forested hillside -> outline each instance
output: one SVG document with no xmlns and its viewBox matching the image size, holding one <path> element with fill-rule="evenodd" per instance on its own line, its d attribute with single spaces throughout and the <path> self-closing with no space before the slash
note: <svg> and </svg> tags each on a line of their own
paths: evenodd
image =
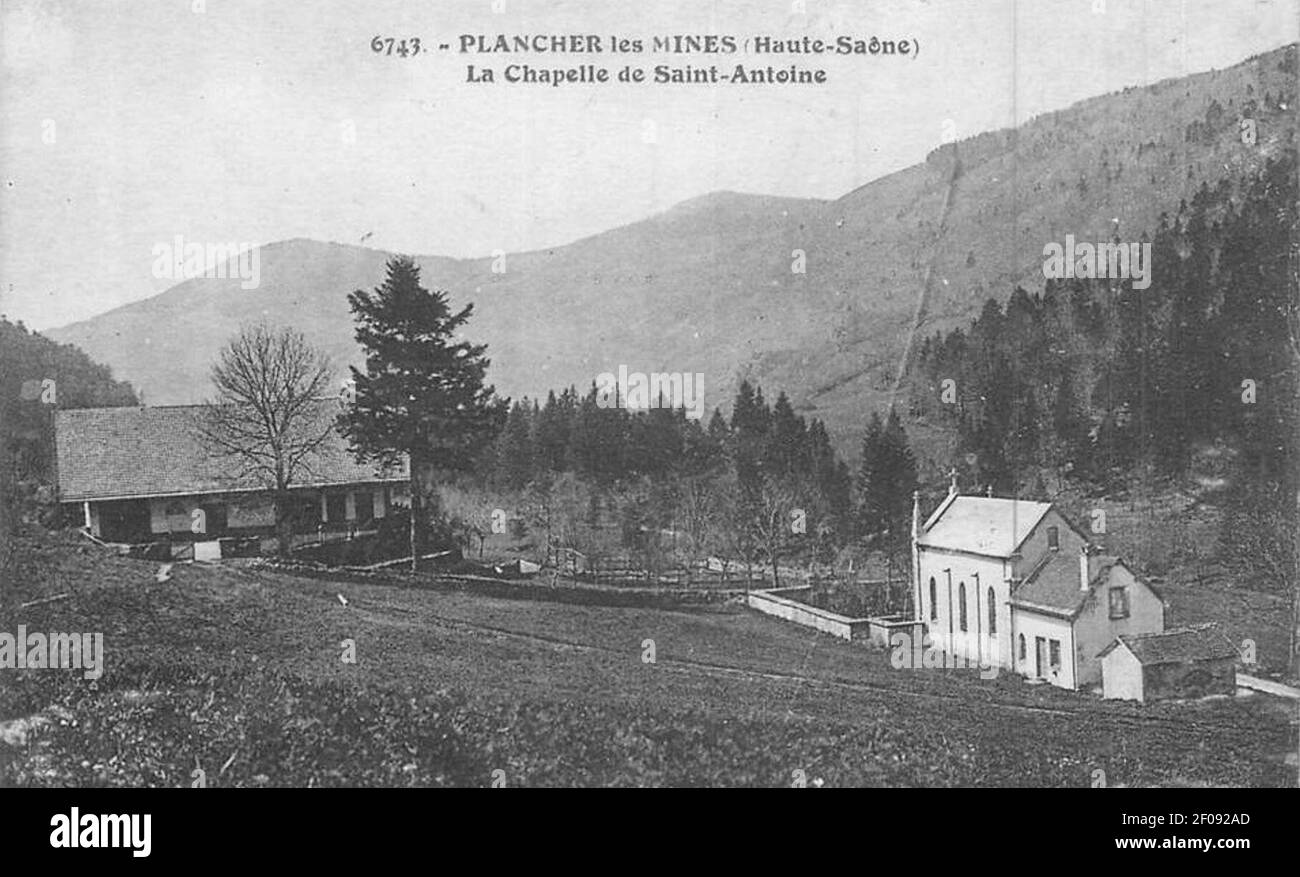
<svg viewBox="0 0 1300 877">
<path fill-rule="evenodd" d="M 928 337 L 920 346 L 911 393 L 911 413 L 920 423 L 941 429 L 963 478 L 1007 494 L 1047 495 L 1068 481 L 1095 495 L 1176 488 L 1225 510 L 1221 539 L 1226 555 L 1278 581 L 1294 564 L 1300 433 L 1300 312 L 1297 300 L 1297 159 L 1293 148 L 1272 159 L 1259 173 L 1201 188 L 1142 237 L 1152 245 L 1151 287 L 1136 290 L 1130 280 L 1068 279 L 1047 281 L 1041 293 L 1017 288 L 1004 307 L 991 298 L 970 327 Z"/>
<path fill-rule="evenodd" d="M 7 561 L 10 532 L 16 515 L 16 500 L 33 494 L 38 485 L 50 484 L 53 478 L 53 411 L 57 408 L 71 408 L 134 405 L 139 403 L 130 384 L 114 380 L 109 368 L 95 362 L 73 344 L 59 344 L 0 315 L 0 444 L 4 448 L 0 465 L 0 546 L 4 554 L 0 567 Z"/>
</svg>

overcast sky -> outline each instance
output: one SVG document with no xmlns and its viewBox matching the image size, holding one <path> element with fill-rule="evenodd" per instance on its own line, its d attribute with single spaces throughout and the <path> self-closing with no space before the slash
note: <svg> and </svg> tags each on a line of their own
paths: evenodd
<svg viewBox="0 0 1300 877">
<path fill-rule="evenodd" d="M 6 3 L 4 8 L 0 220 L 0 311 L 37 329 L 61 325 L 164 290 L 172 281 L 151 277 L 154 244 L 174 239 L 265 243 L 297 236 L 353 243 L 412 253 L 469 256 L 560 244 L 644 217 L 715 189 L 833 199 L 872 179 L 923 160 L 950 129 L 959 137 L 1016 124 L 1090 96 L 1217 67 L 1298 39 L 1300 0 L 979 0 L 842 3 L 780 0 L 590 3 L 520 0 L 458 2 L 158 0 Z M 918 58 L 794 58 L 829 71 L 826 86 L 479 86 L 465 84 L 465 65 L 622 63 L 617 56 L 466 56 L 429 49 L 462 33 L 587 33 L 649 39 L 654 35 L 704 33 L 784 37 L 847 35 L 918 40 Z M 369 48 L 376 35 L 420 36 L 426 51 L 415 58 L 378 57 Z M 646 54 L 625 59 L 646 68 L 658 63 L 769 64 L 754 56 L 669 57 Z"/>
</svg>

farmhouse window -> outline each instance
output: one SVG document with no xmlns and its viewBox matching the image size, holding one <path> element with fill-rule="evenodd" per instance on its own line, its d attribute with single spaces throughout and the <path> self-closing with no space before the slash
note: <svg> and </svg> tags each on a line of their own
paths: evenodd
<svg viewBox="0 0 1300 877">
<path fill-rule="evenodd" d="M 168 501 L 165 507 L 165 512 L 167 520 L 167 528 L 174 532 L 189 530 L 191 520 L 189 511 L 185 504 L 178 500 Z"/>
<path fill-rule="evenodd" d="M 1047 537 L 1049 550 L 1059 550 L 1059 528 L 1055 526 L 1051 526 L 1047 528 Z"/>
<path fill-rule="evenodd" d="M 338 523 L 346 520 L 346 494 L 342 493 L 327 494 L 326 499 L 326 520 L 330 523 Z"/>
<path fill-rule="evenodd" d="M 372 522 L 374 517 L 374 495 L 369 491 L 358 491 L 355 495 L 355 510 L 356 520 L 360 523 L 364 524 Z"/>
<path fill-rule="evenodd" d="M 1019 660 L 1023 663 L 1026 659 L 1027 652 L 1026 647 L 1026 640 L 1024 635 L 1020 634 L 1018 638 L 1018 642 Z"/>
<path fill-rule="evenodd" d="M 937 620 L 937 611 L 936 582 L 934 576 L 929 579 L 929 591 L 930 611 L 929 616 L 931 620 Z"/>
<path fill-rule="evenodd" d="M 1109 590 L 1109 614 L 1111 619 L 1120 619 L 1129 617 L 1130 611 L 1127 590 L 1125 587 L 1114 587 Z"/>
<path fill-rule="evenodd" d="M 987 590 L 988 620 L 988 633 L 991 635 L 997 633 L 997 616 L 994 589 L 990 586 Z"/>
<path fill-rule="evenodd" d="M 959 594 L 958 592 L 959 606 L 960 630 L 965 633 L 968 629 L 967 608 L 967 601 L 965 584 L 962 581 L 959 585 Z"/>
<path fill-rule="evenodd" d="M 300 499 L 291 512 L 295 525 L 302 528 L 314 529 L 320 522 L 321 506 L 319 502 L 311 499 Z"/>
<path fill-rule="evenodd" d="M 1053 639 L 1049 641 L 1050 657 L 1050 665 L 1053 670 L 1059 670 L 1061 666 L 1061 645 L 1059 640 Z"/>
</svg>

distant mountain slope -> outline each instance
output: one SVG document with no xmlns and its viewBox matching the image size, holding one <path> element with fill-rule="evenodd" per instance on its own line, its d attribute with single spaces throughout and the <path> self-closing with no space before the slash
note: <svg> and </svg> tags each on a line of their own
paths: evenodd
<svg viewBox="0 0 1300 877">
<path fill-rule="evenodd" d="M 871 182 L 831 202 L 724 193 L 695 198 L 658 216 L 553 249 L 507 256 L 502 274 L 492 261 L 418 257 L 427 285 L 449 289 L 455 301 L 476 303 L 469 334 L 491 345 L 492 379 L 505 395 L 534 395 L 572 383 L 585 386 L 601 371 L 617 369 L 703 372 L 707 404 L 726 406 L 741 374 L 788 392 L 798 408 L 824 418 L 842 445 L 859 433 L 870 410 L 886 402 L 924 289 L 926 334 L 967 322 L 990 295 L 1004 300 L 1016 284 L 1040 290 L 1043 245 L 1072 233 L 1078 240 L 1137 239 L 1204 182 L 1243 176 L 1296 137 L 1296 46 L 1288 46 L 1229 68 L 1099 97 L 1031 121 L 1017 130 L 990 133 L 935 150 L 924 163 Z M 298 239 L 263 247 L 261 289 L 244 292 L 236 280 L 205 278 L 182 282 L 163 294 L 46 334 L 76 344 L 141 389 L 148 404 L 191 402 L 207 394 L 207 369 L 218 348 L 240 323 L 259 319 L 295 325 L 342 362 L 359 360 L 345 298 L 352 289 L 379 284 L 387 252 Z M 1255 143 L 1244 143 L 1239 126 L 1243 113 L 1256 121 Z M 798 250 L 806 258 L 806 273 L 794 272 Z"/>
</svg>

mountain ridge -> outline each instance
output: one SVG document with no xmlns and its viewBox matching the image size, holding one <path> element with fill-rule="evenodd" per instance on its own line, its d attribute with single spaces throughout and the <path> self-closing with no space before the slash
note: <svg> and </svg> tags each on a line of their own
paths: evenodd
<svg viewBox="0 0 1300 877">
<path fill-rule="evenodd" d="M 1032 119 L 1017 128 L 986 132 L 931 150 L 925 161 L 880 177 L 831 200 L 719 191 L 692 198 L 651 217 L 555 247 L 487 257 L 416 256 L 427 287 L 448 289 L 454 305 L 476 304 L 467 334 L 489 344 L 490 380 L 507 396 L 536 396 L 616 370 L 704 372 L 707 405 L 725 407 L 740 376 L 786 391 L 799 410 L 825 419 L 842 446 L 887 399 L 924 289 L 929 299 L 919 331 L 927 334 L 965 324 L 990 296 L 1004 300 L 1017 285 L 1041 288 L 1042 246 L 1073 232 L 1081 241 L 1140 236 L 1204 183 L 1243 176 L 1295 140 L 1296 46 L 1290 45 L 1225 68 L 1101 95 Z M 149 404 L 195 401 L 204 395 L 207 369 L 218 348 L 240 324 L 260 319 L 297 326 L 341 364 L 360 362 L 345 294 L 380 284 L 388 251 L 296 237 L 263 246 L 260 289 L 243 291 L 237 278 L 194 278 L 154 296 L 45 333 L 59 341 L 75 343 L 139 389 Z M 1255 144 L 1245 144 L 1237 126 L 1246 114 L 1259 126 Z"/>
</svg>

